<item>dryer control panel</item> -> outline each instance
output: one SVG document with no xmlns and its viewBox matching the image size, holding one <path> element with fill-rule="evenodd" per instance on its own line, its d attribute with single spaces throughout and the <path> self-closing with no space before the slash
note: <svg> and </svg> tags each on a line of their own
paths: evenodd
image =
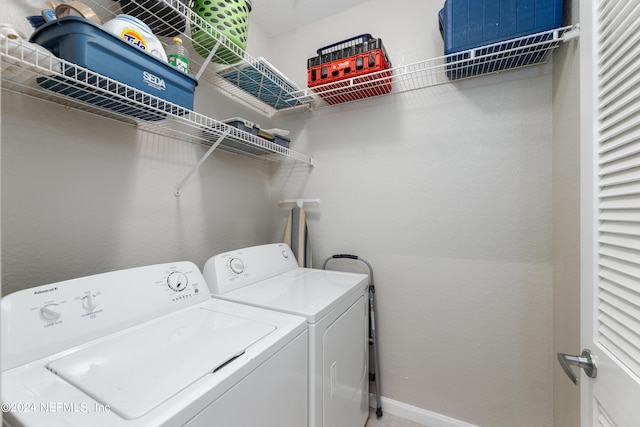
<svg viewBox="0 0 640 427">
<path fill-rule="evenodd" d="M 209 299 L 209 291 L 198 267 L 190 262 L 175 262 L 116 271 L 25 289 L 5 296 L 1 302 L 2 327 L 1 334 L 2 368 L 6 369 L 62 351 L 87 342 Z"/>
<path fill-rule="evenodd" d="M 288 245 L 283 243 L 277 243 L 246 248 L 215 255 L 206 262 L 203 272 L 204 277 L 212 294 L 221 295 L 297 268 L 298 264 L 295 256 Z"/>
</svg>

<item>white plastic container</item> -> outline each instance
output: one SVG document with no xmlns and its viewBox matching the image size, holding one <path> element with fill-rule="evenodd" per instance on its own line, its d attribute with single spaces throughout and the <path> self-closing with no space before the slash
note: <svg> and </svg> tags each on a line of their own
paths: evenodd
<svg viewBox="0 0 640 427">
<path fill-rule="evenodd" d="M 152 55 L 167 63 L 167 57 L 164 49 L 161 43 L 148 26 L 138 19 L 129 15 L 121 14 L 102 25 L 104 29 L 113 33 L 127 42 L 140 49 Z"/>
</svg>

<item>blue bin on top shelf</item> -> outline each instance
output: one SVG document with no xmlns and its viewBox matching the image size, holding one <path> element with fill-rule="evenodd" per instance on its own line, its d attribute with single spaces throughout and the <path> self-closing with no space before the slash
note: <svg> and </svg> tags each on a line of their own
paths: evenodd
<svg viewBox="0 0 640 427">
<path fill-rule="evenodd" d="M 447 67 L 447 75 L 452 79 L 466 77 L 541 62 L 546 56 L 546 51 L 530 45 L 546 41 L 552 35 L 526 37 L 527 36 L 561 27 L 563 19 L 563 0 L 446 0 L 443 8 L 439 13 L 439 28 L 444 41 L 444 52 L 448 63 L 457 62 Z M 470 59 L 468 54 L 454 55 L 450 54 L 523 37 L 515 43 L 506 43 L 480 50 L 481 55 L 489 55 L 489 58 L 480 60 Z"/>
</svg>

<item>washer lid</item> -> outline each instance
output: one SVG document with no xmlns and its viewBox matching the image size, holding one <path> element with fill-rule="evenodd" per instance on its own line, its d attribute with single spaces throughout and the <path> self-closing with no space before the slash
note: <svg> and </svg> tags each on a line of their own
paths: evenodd
<svg viewBox="0 0 640 427">
<path fill-rule="evenodd" d="M 47 368 L 102 404 L 110 406 L 111 410 L 126 419 L 138 418 L 161 404 L 205 375 L 213 373 L 244 353 L 247 348 L 275 330 L 275 326 L 201 308 L 190 310 L 129 331 L 48 363 Z"/>
</svg>

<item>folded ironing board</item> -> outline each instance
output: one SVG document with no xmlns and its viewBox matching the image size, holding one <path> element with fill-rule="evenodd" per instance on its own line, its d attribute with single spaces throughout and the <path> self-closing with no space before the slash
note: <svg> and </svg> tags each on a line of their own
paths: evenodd
<svg viewBox="0 0 640 427">
<path fill-rule="evenodd" d="M 293 207 L 289 214 L 285 230 L 283 242 L 289 245 L 297 260 L 300 267 L 312 268 L 312 253 L 308 236 L 308 230 L 306 222 L 306 215 L 303 209 L 299 207 Z"/>
</svg>

